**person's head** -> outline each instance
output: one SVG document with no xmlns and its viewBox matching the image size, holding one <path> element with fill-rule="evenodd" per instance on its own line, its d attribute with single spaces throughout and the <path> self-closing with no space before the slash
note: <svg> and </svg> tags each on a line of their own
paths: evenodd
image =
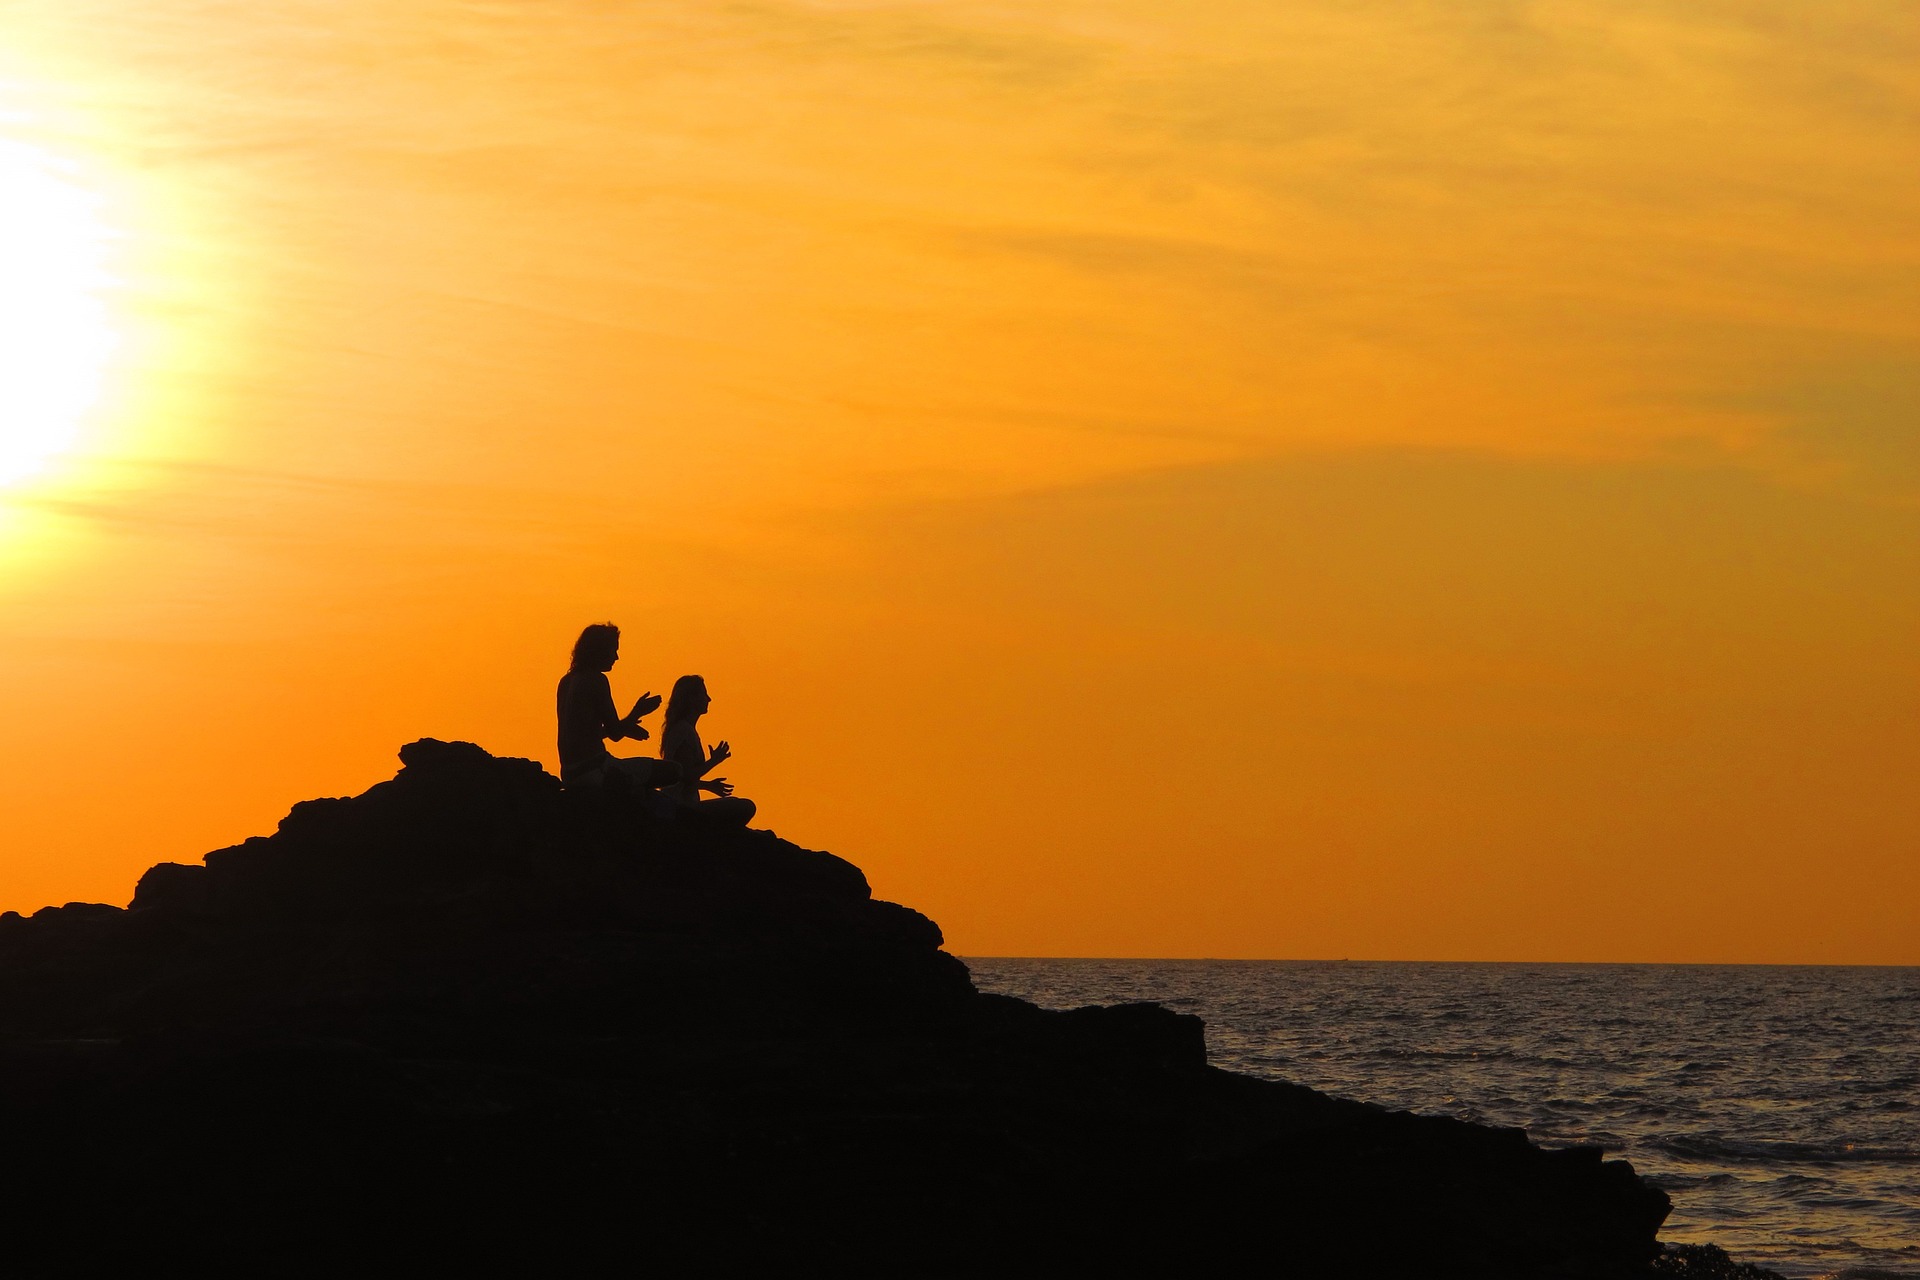
<svg viewBox="0 0 1920 1280">
<path fill-rule="evenodd" d="M 666 723 L 676 723 L 684 719 L 697 718 L 707 710 L 711 701 L 703 677 L 699 675 L 684 675 L 676 680 L 671 690 L 665 716 Z"/>
<path fill-rule="evenodd" d="M 608 671 L 615 663 L 619 655 L 620 630 L 612 623 L 595 623 L 584 628 L 573 647 L 570 667 L 574 670 Z"/>
</svg>

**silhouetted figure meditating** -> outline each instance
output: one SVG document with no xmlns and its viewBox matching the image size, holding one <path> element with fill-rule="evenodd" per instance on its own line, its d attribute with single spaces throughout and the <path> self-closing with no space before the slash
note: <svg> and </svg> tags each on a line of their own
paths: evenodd
<svg viewBox="0 0 1920 1280">
<path fill-rule="evenodd" d="M 757 808 L 751 800 L 733 796 L 733 786 L 723 778 L 706 776 L 732 753 L 727 741 L 719 742 L 709 755 L 697 731 L 697 720 L 710 708 L 711 700 L 702 676 L 685 674 L 674 683 L 668 703 L 660 746 L 663 763 L 677 767 L 678 781 L 665 792 L 677 799 L 680 815 L 716 825 L 745 826 L 753 817 Z M 715 799 L 702 799 L 702 791 L 714 793 Z"/>
<path fill-rule="evenodd" d="M 680 769 L 668 762 L 642 757 L 614 757 L 605 746 L 608 739 L 645 740 L 650 734 L 637 721 L 660 705 L 661 699 L 649 692 L 642 695 L 627 716 L 619 717 L 606 673 L 618 662 L 620 631 L 611 623 L 597 623 L 584 628 L 573 649 L 570 669 L 559 683 L 557 694 L 558 740 L 562 781 L 569 787 L 601 785 L 617 775 L 643 787 L 660 787 L 680 780 Z"/>
</svg>

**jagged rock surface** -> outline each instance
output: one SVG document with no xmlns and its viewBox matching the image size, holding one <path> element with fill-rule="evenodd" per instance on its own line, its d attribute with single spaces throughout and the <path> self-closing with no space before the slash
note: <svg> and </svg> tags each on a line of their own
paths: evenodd
<svg viewBox="0 0 1920 1280">
<path fill-rule="evenodd" d="M 274 835 L 146 873 L 128 910 L 87 903 L 0 918 L 0 1110 L 10 1152 L 0 1174 L 16 1273 L 147 1273 L 162 1268 L 278 1274 L 415 1274 L 507 1266 L 546 1274 L 826 1270 L 888 1277 L 1075 1273 L 1626 1278 L 1647 1272 L 1667 1198 L 1594 1149 L 1541 1152 L 1519 1132 L 1393 1112 L 1209 1068 L 1200 1021 L 1147 1004 L 1057 1013 L 978 991 L 926 916 L 873 898 L 859 868 L 760 831 L 703 831 L 661 820 L 637 795 L 567 793 L 534 762 L 495 758 L 473 745 L 422 740 L 402 750 L 402 772 L 358 797 L 298 804 Z"/>
</svg>

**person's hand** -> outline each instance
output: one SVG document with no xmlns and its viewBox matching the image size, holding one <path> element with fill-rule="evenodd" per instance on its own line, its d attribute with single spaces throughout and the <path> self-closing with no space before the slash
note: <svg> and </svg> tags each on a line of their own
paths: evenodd
<svg viewBox="0 0 1920 1280">
<path fill-rule="evenodd" d="M 629 740 L 636 741 L 644 740 L 650 737 L 650 732 L 646 728 L 633 723 L 628 723 L 623 726 L 624 730 L 624 737 Z"/>
<path fill-rule="evenodd" d="M 714 778 L 705 780 L 700 785 L 701 789 L 710 791 L 719 796 L 725 797 L 732 795 L 734 788 L 725 778 Z"/>
<path fill-rule="evenodd" d="M 710 766 L 717 765 L 731 757 L 730 744 L 723 739 L 714 747 L 710 753 L 708 762 Z"/>
<path fill-rule="evenodd" d="M 638 699 L 629 715 L 628 720 L 637 720 L 657 709 L 661 704 L 662 698 L 647 691 Z"/>
</svg>

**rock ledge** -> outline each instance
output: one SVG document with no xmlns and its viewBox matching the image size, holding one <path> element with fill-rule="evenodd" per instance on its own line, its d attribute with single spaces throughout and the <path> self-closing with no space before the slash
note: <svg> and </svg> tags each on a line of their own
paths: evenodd
<svg viewBox="0 0 1920 1280">
<path fill-rule="evenodd" d="M 202 1272 L 409 1274 L 512 1266 L 558 1275 L 613 1269 L 675 1274 L 818 1270 L 887 1277 L 1077 1273 L 1626 1278 L 1650 1274 L 1668 1199 L 1595 1148 L 1543 1152 L 1519 1133 L 1381 1109 L 1209 1068 L 1200 1021 L 1148 1004 L 1054 1012 L 976 990 L 932 920 L 874 897 L 858 867 L 760 831 L 702 832 L 658 821 L 635 796 L 568 794 L 536 764 L 430 738 L 404 747 L 399 775 L 356 797 L 297 804 L 273 835 L 145 873 L 129 909 L 78 903 L 0 919 L 0 1118 L 11 1141 L 1 1178 L 15 1274 Z"/>
</svg>

